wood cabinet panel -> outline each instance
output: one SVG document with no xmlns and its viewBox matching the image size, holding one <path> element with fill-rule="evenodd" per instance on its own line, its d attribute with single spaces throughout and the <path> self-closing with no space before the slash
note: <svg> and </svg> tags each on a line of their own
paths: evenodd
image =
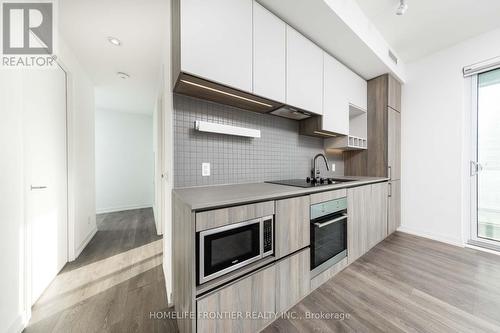
<svg viewBox="0 0 500 333">
<path fill-rule="evenodd" d="M 263 319 L 245 318 L 227 318 L 217 319 L 203 318 L 203 313 L 228 313 L 240 312 L 244 315 L 249 312 L 260 313 L 270 313 L 275 311 L 276 294 L 274 286 L 276 278 L 276 267 L 273 265 L 224 288 L 197 301 L 197 310 L 199 317 L 197 324 L 197 332 L 201 333 L 228 332 L 258 332 L 273 320 L 271 318 Z"/>
<path fill-rule="evenodd" d="M 252 0 L 213 0 L 209 1 L 203 0 L 181 0 L 180 5 L 180 25 L 181 71 L 248 92 L 252 92 Z"/>
<path fill-rule="evenodd" d="M 395 110 L 399 112 L 401 112 L 401 85 L 393 76 L 389 75 L 388 75 L 388 106 Z"/>
<path fill-rule="evenodd" d="M 281 261 L 276 264 L 276 311 L 278 312 L 287 310 L 309 293 L 310 289 L 310 251 L 308 247 L 306 249 L 291 256 Z"/>
<path fill-rule="evenodd" d="M 274 201 L 276 202 L 275 213 L 275 227 L 276 225 L 275 241 L 276 257 L 280 258 L 299 250 L 309 245 L 310 243 L 310 200 L 309 196 L 301 196 L 303 197 L 298 197 Z"/>
<path fill-rule="evenodd" d="M 196 213 L 196 230 L 197 232 L 222 226 L 234 223 L 236 223 L 261 217 L 272 215 L 274 214 L 274 201 L 267 201 L 258 203 L 225 208 Z"/>
<path fill-rule="evenodd" d="M 348 201 L 348 226 L 347 230 L 348 244 L 348 259 L 349 263 L 353 262 L 369 250 L 368 243 L 368 238 L 370 215 L 371 185 L 358 187 L 347 189 Z"/>
<path fill-rule="evenodd" d="M 345 197 L 347 196 L 347 190 L 345 189 L 340 189 L 338 190 L 330 191 L 311 194 L 310 197 L 310 203 L 311 205 L 323 202 Z"/>
<path fill-rule="evenodd" d="M 400 113 L 390 108 L 387 108 L 388 116 L 388 176 L 392 180 L 400 180 L 401 174 L 401 117 Z"/>
<path fill-rule="evenodd" d="M 368 251 L 387 236 L 388 182 L 374 184 L 348 189 L 348 213 L 349 217 L 348 222 L 348 258 L 350 264 Z"/>
<path fill-rule="evenodd" d="M 348 258 L 344 258 L 336 264 L 318 275 L 311 279 L 311 292 L 318 288 L 319 287 L 333 277 L 340 272 L 346 267 L 348 266 Z"/>
<path fill-rule="evenodd" d="M 322 114 L 323 70 L 323 51 L 317 46 L 305 37 L 289 26 L 287 26 L 287 34 L 286 87 L 286 92 L 287 104 L 318 114 Z"/>
<path fill-rule="evenodd" d="M 285 88 L 286 84 L 285 80 L 286 58 L 286 24 L 266 9 L 254 1 L 253 10 L 253 89 L 254 94 L 277 101 L 285 103 Z"/>
<path fill-rule="evenodd" d="M 370 249 L 384 239 L 387 235 L 387 225 L 388 221 L 387 217 L 388 211 L 388 183 L 384 182 L 371 185 L 370 208 L 370 217 L 368 231 L 368 249 Z"/>
<path fill-rule="evenodd" d="M 391 234 L 399 228 L 401 224 L 401 185 L 399 180 L 395 181 L 391 181 L 389 184 L 388 212 L 388 234 Z"/>
</svg>

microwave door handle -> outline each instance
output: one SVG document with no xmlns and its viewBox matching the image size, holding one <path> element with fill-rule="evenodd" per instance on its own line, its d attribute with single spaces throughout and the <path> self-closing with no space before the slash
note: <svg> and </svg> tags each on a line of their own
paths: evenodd
<svg viewBox="0 0 500 333">
<path fill-rule="evenodd" d="M 326 222 L 320 223 L 318 222 L 313 224 L 316 226 L 320 228 L 324 227 L 329 225 L 340 221 L 348 218 L 348 216 L 347 214 L 343 214 L 342 216 Z"/>
</svg>

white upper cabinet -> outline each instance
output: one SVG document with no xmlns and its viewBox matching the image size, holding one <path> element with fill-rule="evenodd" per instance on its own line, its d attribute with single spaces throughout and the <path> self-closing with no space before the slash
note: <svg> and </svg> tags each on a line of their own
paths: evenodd
<svg viewBox="0 0 500 333">
<path fill-rule="evenodd" d="M 349 103 L 356 107 L 366 111 L 367 109 L 367 82 L 362 78 L 352 71 L 348 70 L 349 74 L 349 79 L 345 82 L 348 83 L 348 89 Z"/>
<path fill-rule="evenodd" d="M 286 80 L 286 100 L 287 104 L 309 111 L 319 114 L 322 114 L 323 109 L 322 105 L 323 85 L 323 51 L 313 43 L 292 28 L 287 25 L 287 41 Z"/>
<path fill-rule="evenodd" d="M 286 60 L 286 24 L 266 9 L 256 2 L 254 2 L 253 7 L 253 90 L 254 94 L 280 102 L 285 103 L 285 88 L 286 84 L 285 80 Z"/>
<path fill-rule="evenodd" d="M 350 74 L 348 69 L 334 58 L 328 54 L 324 52 L 324 74 L 323 97 L 323 130 L 337 133 L 347 135 L 349 134 L 349 103 L 347 93 L 346 82 L 349 80 Z"/>
<path fill-rule="evenodd" d="M 248 92 L 252 92 L 252 0 L 181 0 L 180 4 L 181 44 L 181 71 Z"/>
</svg>

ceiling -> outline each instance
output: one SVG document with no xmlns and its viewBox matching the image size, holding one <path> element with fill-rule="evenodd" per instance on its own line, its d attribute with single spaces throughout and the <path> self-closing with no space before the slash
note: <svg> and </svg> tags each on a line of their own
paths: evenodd
<svg viewBox="0 0 500 333">
<path fill-rule="evenodd" d="M 152 114 L 159 87 L 161 68 L 162 48 L 166 30 L 166 18 L 169 0 L 62 0 L 60 4 L 59 15 L 60 25 L 63 37 L 95 84 L 95 91 L 96 107 L 104 109 L 135 113 Z M 107 36 L 113 36 L 122 41 L 122 45 L 117 47 L 108 42 Z M 122 79 L 115 74 L 118 72 L 124 72 L 130 75 L 129 79 Z"/>
<path fill-rule="evenodd" d="M 258 0 L 262 5 L 275 14 L 288 24 L 307 37 L 352 70 L 365 79 L 370 79 L 391 71 L 391 69 L 357 33 L 344 21 L 345 17 L 340 17 L 329 4 L 327 0 Z M 359 26 L 365 27 L 370 24 L 358 7 L 352 9 L 352 6 L 344 6 L 345 11 L 356 10 L 364 17 L 356 22 Z M 382 48 L 387 47 L 387 44 L 378 46 Z M 336 5 L 340 1 L 333 1 Z M 370 30 L 371 26 L 367 29 Z"/>
<path fill-rule="evenodd" d="M 404 16 L 394 15 L 400 0 L 356 0 L 361 8 L 402 60 L 406 62 L 411 62 L 445 48 L 482 33 L 500 27 L 500 0 L 407 0 L 408 9 Z"/>
</svg>

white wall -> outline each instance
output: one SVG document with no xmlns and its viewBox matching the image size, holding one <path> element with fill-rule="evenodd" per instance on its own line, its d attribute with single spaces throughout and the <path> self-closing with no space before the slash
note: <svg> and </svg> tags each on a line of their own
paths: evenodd
<svg viewBox="0 0 500 333">
<path fill-rule="evenodd" d="M 0 222 L 2 226 L 2 232 L 0 232 L 0 242 L 1 246 L 0 259 L 2 270 L 0 277 L 0 293 L 1 297 L 0 316 L 0 332 L 13 332 L 18 331 L 22 328 L 25 314 L 23 282 L 24 278 L 24 208 L 23 191 L 24 187 L 22 107 L 22 97 L 21 76 L 19 72 L 7 71 L 0 71 L 0 194 Z"/>
<path fill-rule="evenodd" d="M 171 8 L 169 0 L 168 12 L 164 14 L 166 18 L 165 35 L 165 39 L 163 45 L 163 56 L 164 62 L 162 65 L 162 78 L 160 88 L 159 98 L 162 102 L 163 116 L 164 139 L 163 146 L 163 161 L 165 178 L 163 178 L 163 202 L 164 204 L 162 212 L 164 226 L 163 227 L 163 268 L 165 279 L 167 295 L 169 305 L 173 305 L 173 273 L 172 242 L 172 194 L 174 174 L 173 162 L 173 105 L 172 82 L 171 31 Z"/>
<path fill-rule="evenodd" d="M 456 244 L 462 245 L 467 239 L 469 219 L 469 199 L 468 195 L 469 177 L 469 150 L 470 146 L 469 131 L 470 124 L 469 120 L 470 104 L 468 98 L 470 91 L 470 86 L 462 75 L 462 67 L 500 55 L 500 28 L 426 57 L 406 66 L 407 82 L 403 87 L 402 106 L 402 225 L 401 230 Z"/>
<path fill-rule="evenodd" d="M 117 211 L 153 206 L 153 120 L 152 115 L 137 114 L 106 110 L 97 110 L 95 122 L 96 126 L 95 130 L 96 138 L 95 146 L 96 160 L 96 209 L 98 213 Z"/>
<path fill-rule="evenodd" d="M 60 36 L 58 42 L 59 49 L 58 54 L 63 66 L 68 74 L 68 142 L 69 149 L 68 162 L 68 181 L 69 195 L 68 199 L 69 211 L 69 259 L 74 260 L 81 252 L 97 230 L 95 216 L 95 153 L 94 115 L 95 111 L 94 88 L 93 83 L 74 54 Z"/>
<path fill-rule="evenodd" d="M 0 73 L 0 195 L 0 220 L 3 227 L 0 237 L 1 248 L 0 255 L 0 262 L 3 268 L 0 281 L 2 300 L 0 308 L 0 332 L 16 332 L 21 330 L 29 318 L 29 306 L 26 301 L 26 293 L 24 279 L 26 275 L 25 266 L 25 245 L 24 198 L 24 190 L 23 127 L 22 116 L 23 101 L 22 72 L 5 70 Z M 94 172 L 94 123 L 93 119 L 94 109 L 93 86 L 72 53 L 67 47 L 63 39 L 58 39 L 58 57 L 64 64 L 65 70 L 70 73 L 68 80 L 68 120 L 69 132 L 68 143 L 73 149 L 73 155 L 69 156 L 69 183 L 75 190 L 70 202 L 69 255 L 71 260 L 80 244 L 91 235 L 95 225 Z"/>
</svg>

